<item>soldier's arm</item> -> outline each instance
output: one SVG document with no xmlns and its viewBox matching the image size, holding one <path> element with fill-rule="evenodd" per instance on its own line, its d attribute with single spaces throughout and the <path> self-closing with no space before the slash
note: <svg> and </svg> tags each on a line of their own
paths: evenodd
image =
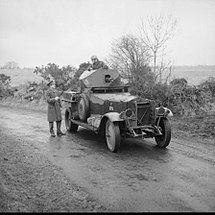
<svg viewBox="0 0 215 215">
<path fill-rule="evenodd" d="M 108 69 L 108 67 L 102 60 L 102 68 L 107 69 Z"/>
<path fill-rule="evenodd" d="M 89 72 L 92 68 L 93 70 L 93 65 L 91 63 L 87 68 L 87 69 Z"/>
<path fill-rule="evenodd" d="M 58 91 L 57 94 L 59 98 L 57 101 L 58 102 L 60 107 L 62 107 L 62 103 L 60 97 L 63 93 L 64 91 L 63 89 L 62 91 Z"/>
<path fill-rule="evenodd" d="M 54 104 L 56 102 L 55 98 L 51 97 L 51 96 L 50 92 L 47 92 L 46 95 L 46 99 L 49 104 Z"/>
</svg>

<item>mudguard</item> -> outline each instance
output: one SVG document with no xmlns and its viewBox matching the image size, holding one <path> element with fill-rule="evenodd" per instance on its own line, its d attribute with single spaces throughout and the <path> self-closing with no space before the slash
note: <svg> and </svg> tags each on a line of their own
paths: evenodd
<svg viewBox="0 0 215 215">
<path fill-rule="evenodd" d="M 108 118 L 111 122 L 115 122 L 124 121 L 124 119 L 122 119 L 118 116 L 121 115 L 117 112 L 109 112 L 105 114 L 104 114 L 99 125 L 98 134 L 99 132 L 102 136 L 102 134 L 104 135 L 105 128 L 105 124 Z"/>
<path fill-rule="evenodd" d="M 172 111 L 169 109 L 165 107 L 157 107 L 156 109 L 155 107 L 156 115 L 155 113 L 156 117 L 164 117 L 164 118 L 168 117 L 172 117 L 173 115 Z"/>
<path fill-rule="evenodd" d="M 106 118 L 110 119 L 111 122 L 122 121 L 124 121 L 124 119 L 121 119 L 119 116 L 121 115 L 117 112 L 111 112 L 104 114 L 103 118 L 104 117 L 108 117 Z"/>
</svg>

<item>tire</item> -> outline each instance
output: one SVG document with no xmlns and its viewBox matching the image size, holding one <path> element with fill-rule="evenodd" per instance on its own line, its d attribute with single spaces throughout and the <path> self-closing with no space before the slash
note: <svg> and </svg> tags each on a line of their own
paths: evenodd
<svg viewBox="0 0 215 215">
<path fill-rule="evenodd" d="M 159 147 L 164 148 L 168 146 L 170 142 L 171 138 L 171 127 L 168 119 L 166 118 L 161 118 L 160 120 L 159 127 L 161 130 L 162 135 L 160 136 L 156 136 L 155 138 L 156 142 Z"/>
<path fill-rule="evenodd" d="M 121 139 L 119 126 L 118 123 L 114 123 L 112 122 L 108 119 L 105 125 L 105 138 L 107 146 L 108 149 L 112 152 L 117 152 L 119 150 L 120 146 Z"/>
<path fill-rule="evenodd" d="M 68 107 L 65 111 L 65 126 L 67 130 L 67 131 L 72 132 L 77 132 L 78 126 L 78 125 L 73 123 L 70 119 L 71 119 L 71 109 L 69 108 Z"/>
<path fill-rule="evenodd" d="M 84 122 L 86 122 L 88 117 L 89 117 L 89 101 L 86 95 L 84 93 L 83 95 L 82 93 L 81 98 L 78 104 L 78 111 L 79 119 Z"/>
</svg>

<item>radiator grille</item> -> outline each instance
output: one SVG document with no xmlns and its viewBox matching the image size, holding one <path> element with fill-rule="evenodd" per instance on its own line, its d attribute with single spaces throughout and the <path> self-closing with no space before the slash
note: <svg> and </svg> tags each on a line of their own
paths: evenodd
<svg viewBox="0 0 215 215">
<path fill-rule="evenodd" d="M 136 109 L 137 117 L 137 126 L 148 125 L 154 125 L 155 119 L 155 105 L 154 101 L 150 101 L 148 102 L 138 102 L 137 105 Z"/>
</svg>

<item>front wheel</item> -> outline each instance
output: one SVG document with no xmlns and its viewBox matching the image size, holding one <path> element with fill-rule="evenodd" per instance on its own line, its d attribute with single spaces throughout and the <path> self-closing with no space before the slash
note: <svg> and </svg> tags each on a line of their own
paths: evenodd
<svg viewBox="0 0 215 215">
<path fill-rule="evenodd" d="M 118 123 L 115 122 L 115 123 L 112 122 L 108 119 L 105 126 L 105 138 L 108 149 L 112 152 L 117 152 L 119 150 L 120 146 L 121 139 L 119 126 Z"/>
<path fill-rule="evenodd" d="M 161 118 L 158 126 L 161 131 L 162 135 L 158 136 L 155 137 L 156 142 L 159 147 L 164 148 L 168 146 L 170 142 L 171 138 L 171 127 L 168 119 L 166 118 Z"/>
<path fill-rule="evenodd" d="M 65 112 L 65 126 L 67 130 L 67 131 L 72 132 L 76 132 L 78 128 L 78 125 L 73 123 L 71 120 L 71 111 L 68 107 Z"/>
</svg>

